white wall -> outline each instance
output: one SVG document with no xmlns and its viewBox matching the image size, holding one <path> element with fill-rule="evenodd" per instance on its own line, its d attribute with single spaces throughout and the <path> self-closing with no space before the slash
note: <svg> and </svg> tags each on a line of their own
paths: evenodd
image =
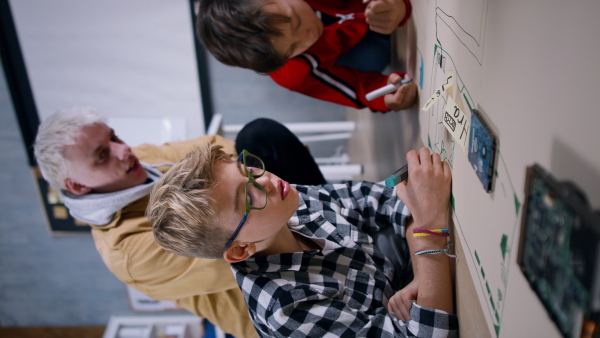
<svg viewBox="0 0 600 338">
<path fill-rule="evenodd" d="M 74 106 L 92 106 L 108 117 L 147 117 L 184 119 L 187 125 L 186 135 L 181 135 L 180 139 L 203 135 L 204 126 L 192 24 L 188 0 L 104 0 L 100 1 L 56 0 L 51 1 L 35 0 L 11 0 L 10 4 L 39 115 L 42 120 L 57 110 Z"/>
</svg>

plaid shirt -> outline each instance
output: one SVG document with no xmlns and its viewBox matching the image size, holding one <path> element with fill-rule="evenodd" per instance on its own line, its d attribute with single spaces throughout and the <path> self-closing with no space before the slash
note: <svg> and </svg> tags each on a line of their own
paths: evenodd
<svg viewBox="0 0 600 338">
<path fill-rule="evenodd" d="M 250 315 L 260 337 L 424 337 L 457 336 L 458 322 L 457 317 L 441 311 L 424 308 L 414 303 L 410 310 L 412 319 L 407 322 L 400 321 L 387 311 L 388 300 L 397 291 L 391 286 L 395 284 L 392 265 L 373 244 L 370 234 L 389 226 L 394 226 L 396 232 L 402 235 L 410 213 L 402 201 L 396 197 L 394 190 L 379 184 L 364 182 L 348 182 L 344 184 L 316 186 L 296 186 L 300 196 L 299 208 L 287 224 L 291 230 L 316 241 L 323 249 L 251 258 L 231 265 L 248 305 Z"/>
</svg>

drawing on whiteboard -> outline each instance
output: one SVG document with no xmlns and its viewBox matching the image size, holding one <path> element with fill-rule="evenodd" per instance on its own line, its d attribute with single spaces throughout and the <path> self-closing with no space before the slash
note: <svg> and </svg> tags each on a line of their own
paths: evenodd
<svg viewBox="0 0 600 338">
<path fill-rule="evenodd" d="M 444 117 L 443 121 L 445 126 L 452 136 L 455 141 L 460 145 L 462 150 L 465 151 L 467 143 L 469 139 L 470 127 L 470 120 L 467 116 L 461 109 L 451 96 L 448 96 L 446 108 L 444 113 Z"/>
<path fill-rule="evenodd" d="M 453 218 L 457 232 L 461 235 L 466 256 L 471 258 L 470 268 L 475 282 L 479 281 L 479 292 L 482 305 L 497 336 L 500 331 L 507 287 L 508 276 L 511 270 L 512 243 L 517 228 L 520 203 L 509 175 L 500 150 L 497 146 L 497 136 L 494 136 L 494 146 L 496 154 L 493 167 L 489 161 L 483 172 L 486 180 L 480 182 L 477 175 L 470 176 L 480 186 L 485 181 L 486 187 L 491 187 L 492 179 L 501 188 L 496 192 L 492 190 L 488 195 L 493 200 L 494 208 L 504 215 L 509 215 L 513 221 L 508 223 L 505 227 L 487 227 L 481 224 L 461 223 L 460 218 L 469 212 L 470 207 L 461 205 L 461 190 L 453 190 Z M 425 87 L 424 97 L 435 97 L 435 101 L 427 100 L 427 145 L 453 168 L 457 165 L 456 161 L 460 160 L 461 167 L 473 167 L 468 158 L 467 151 L 455 153 L 457 141 L 465 139 L 459 133 L 453 137 L 447 129 L 444 119 L 448 113 L 453 114 L 458 107 L 471 122 L 473 118 L 472 113 L 477 102 L 472 96 L 452 56 L 439 45 L 435 45 L 431 66 L 427 67 L 431 70 L 430 82 Z M 453 85 L 445 89 L 445 94 L 437 97 L 437 93 L 448 80 L 452 75 Z M 490 244 L 494 245 L 499 250 L 489 250 Z M 457 119 L 455 131 L 460 131 L 458 123 Z M 479 130 L 477 136 L 483 136 L 483 131 Z M 478 156 L 484 148 L 478 147 Z M 486 157 L 491 149 L 486 148 Z M 492 146 L 486 141 L 488 146 Z"/>
<path fill-rule="evenodd" d="M 470 138 L 468 153 L 468 158 L 484 188 L 486 192 L 491 192 L 493 187 L 493 180 L 495 171 L 497 139 L 494 133 L 480 112 L 473 108 L 472 112 Z"/>
<path fill-rule="evenodd" d="M 485 33 L 486 21 L 486 15 L 488 4 L 488 0 L 457 0 L 456 6 L 446 8 L 436 7 L 435 19 L 436 31 L 436 39 L 439 45 L 443 47 L 438 34 L 441 30 L 449 29 L 462 45 L 470 52 L 480 65 L 482 65 L 483 53 L 483 38 Z M 467 13 L 463 11 L 452 12 L 453 9 L 460 8 L 466 8 L 472 9 Z M 440 66 L 445 60 L 444 56 L 440 54 Z M 480 15 L 469 15 L 469 13 L 480 13 Z"/>
<path fill-rule="evenodd" d="M 454 71 L 454 66 L 452 62 L 451 68 L 446 70 L 440 66 L 446 62 L 440 63 L 441 56 L 444 56 L 444 60 L 449 56 L 441 47 L 436 45 L 434 52 L 434 62 L 431 81 L 431 88 L 438 88 L 431 96 L 422 109 L 429 110 L 429 120 L 428 143 L 429 148 L 441 155 L 443 154 L 442 159 L 447 161 L 451 167 L 453 166 L 454 150 L 455 141 L 450 134 L 446 132 L 446 128 L 444 124 L 445 109 L 448 96 L 453 96 L 455 92 L 465 93 L 462 95 L 469 95 L 464 84 Z M 457 104 L 463 107 L 462 100 L 459 98 Z M 445 145 L 451 145 L 451 149 L 447 149 Z M 469 99 L 465 99 L 470 108 Z M 453 84 L 449 87 L 445 87 L 446 84 Z M 437 95 L 439 93 L 444 95 Z"/>
</svg>

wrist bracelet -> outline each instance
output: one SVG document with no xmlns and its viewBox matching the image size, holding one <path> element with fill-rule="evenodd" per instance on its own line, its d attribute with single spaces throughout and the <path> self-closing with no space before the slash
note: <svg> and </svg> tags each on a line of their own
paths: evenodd
<svg viewBox="0 0 600 338">
<path fill-rule="evenodd" d="M 452 245 L 452 242 L 448 242 L 444 249 L 438 250 L 424 250 L 416 252 L 415 251 L 415 255 L 434 254 L 444 253 L 448 256 L 452 258 L 454 258 L 457 256 L 448 253 Z"/>
<path fill-rule="evenodd" d="M 440 229 L 434 229 L 430 230 L 424 229 L 413 229 L 413 237 L 420 237 L 432 235 L 435 236 L 444 237 L 448 237 L 449 235 L 449 229 L 447 228 L 444 228 Z"/>
</svg>

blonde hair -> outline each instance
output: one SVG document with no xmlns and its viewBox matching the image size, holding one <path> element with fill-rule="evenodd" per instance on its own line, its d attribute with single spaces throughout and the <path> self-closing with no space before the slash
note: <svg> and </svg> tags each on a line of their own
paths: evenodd
<svg viewBox="0 0 600 338">
<path fill-rule="evenodd" d="M 37 163 L 42 175 L 50 184 L 55 189 L 65 189 L 64 182 L 70 175 L 70 167 L 69 162 L 64 155 L 64 146 L 75 144 L 75 140 L 80 134 L 82 129 L 87 126 L 100 123 L 106 124 L 104 117 L 98 114 L 91 107 L 76 107 L 59 111 L 44 120 L 39 126 L 34 146 L 34 152 Z"/>
<path fill-rule="evenodd" d="M 232 162 L 229 156 L 222 150 L 222 145 L 208 144 L 187 154 L 185 158 L 170 169 L 157 183 L 152 190 L 146 213 L 147 217 L 153 225 L 153 231 L 155 242 L 167 251 L 187 257 L 222 258 L 225 243 L 234 231 L 224 231 L 218 219 L 218 208 L 212 194 L 217 183 L 215 179 L 215 166 L 217 162 Z"/>
</svg>

